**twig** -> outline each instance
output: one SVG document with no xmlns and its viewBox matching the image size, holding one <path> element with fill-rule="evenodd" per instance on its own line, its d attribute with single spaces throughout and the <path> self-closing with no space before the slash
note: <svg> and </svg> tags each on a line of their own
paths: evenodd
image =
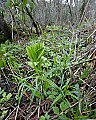
<svg viewBox="0 0 96 120">
<path fill-rule="evenodd" d="M 96 32 L 96 28 L 88 37 L 87 40 Z"/>
<path fill-rule="evenodd" d="M 80 115 L 82 115 L 81 108 L 81 104 L 82 100 L 80 100 L 78 105 L 79 109 Z"/>
<path fill-rule="evenodd" d="M 40 114 L 40 109 L 41 99 L 39 99 L 39 103 L 38 112 L 38 119 Z"/>
<path fill-rule="evenodd" d="M 76 52 L 77 48 L 77 44 L 78 38 L 76 33 L 76 41 L 74 51 L 74 61 L 76 58 L 77 50 Z"/>
<path fill-rule="evenodd" d="M 80 80 L 84 82 L 82 83 L 85 83 L 89 88 L 90 86 L 90 85 L 83 80 L 81 79 Z M 91 86 L 91 88 L 95 90 L 96 90 L 95 88 Z M 91 83 L 91 85 L 92 85 L 92 84 Z"/>
<path fill-rule="evenodd" d="M 92 60 L 96 60 L 96 58 L 92 58 L 94 59 L 90 59 L 83 61 L 79 62 L 79 63 L 68 66 L 67 68 L 71 67 L 71 68 L 84 63 L 94 61 Z"/>
<path fill-rule="evenodd" d="M 80 20 L 79 25 L 83 23 L 85 17 L 85 13 L 86 11 L 90 0 L 88 0 L 87 4 L 86 5 L 82 15 Z"/>
<path fill-rule="evenodd" d="M 10 113 L 9 114 L 5 120 L 9 120 L 8 119 L 12 113 L 16 110 L 17 106 L 15 109 L 14 107 L 14 110 Z"/>
<path fill-rule="evenodd" d="M 3 70 L 1 69 L 2 72 L 8 85 L 10 85 L 8 82 L 8 78 L 5 74 Z"/>
<path fill-rule="evenodd" d="M 37 106 L 33 112 L 29 115 L 28 119 L 30 119 L 31 116 L 35 113 L 39 106 Z M 33 105 L 33 107 L 34 107 L 34 106 Z"/>
<path fill-rule="evenodd" d="M 17 119 L 17 117 L 19 108 L 19 104 L 17 107 L 15 118 L 15 120 Z"/>
<path fill-rule="evenodd" d="M 96 111 L 96 109 L 88 111 L 86 111 L 82 112 L 82 114 L 88 113 L 91 112 Z M 95 120 L 95 119 L 94 118 L 94 120 Z"/>
</svg>

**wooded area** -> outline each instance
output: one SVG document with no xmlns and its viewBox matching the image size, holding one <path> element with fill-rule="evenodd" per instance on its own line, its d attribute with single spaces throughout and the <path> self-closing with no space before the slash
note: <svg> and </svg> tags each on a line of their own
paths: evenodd
<svg viewBox="0 0 96 120">
<path fill-rule="evenodd" d="M 0 0 L 0 120 L 86 120 L 90 119 L 95 120 L 96 118 L 96 0 Z"/>
</svg>

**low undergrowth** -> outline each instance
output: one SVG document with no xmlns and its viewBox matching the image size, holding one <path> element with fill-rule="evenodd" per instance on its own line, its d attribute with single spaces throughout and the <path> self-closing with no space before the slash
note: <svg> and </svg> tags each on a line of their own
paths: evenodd
<svg viewBox="0 0 96 120">
<path fill-rule="evenodd" d="M 9 119 L 28 120 L 34 120 L 38 119 L 43 120 L 72 120 L 95 119 L 96 117 L 96 99 L 95 101 L 96 95 L 96 48 L 95 41 L 96 37 L 91 33 L 95 31 L 88 32 L 90 31 L 84 32 L 80 27 L 80 30 L 72 30 L 64 28 L 59 27 L 53 28 L 55 27 L 47 27 L 51 32 L 44 32 L 39 38 L 34 38 L 30 37 L 26 47 L 18 44 L 8 42 L 8 41 L 4 44 L 0 44 L 0 72 L 1 76 L 0 77 L 1 81 L 0 86 L 0 110 L 1 108 L 0 115 L 2 120 L 4 119 L 9 120 Z"/>
</svg>

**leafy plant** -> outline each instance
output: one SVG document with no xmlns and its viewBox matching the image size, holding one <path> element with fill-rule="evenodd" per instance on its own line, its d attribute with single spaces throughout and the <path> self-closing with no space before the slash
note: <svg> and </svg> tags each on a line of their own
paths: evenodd
<svg viewBox="0 0 96 120">
<path fill-rule="evenodd" d="M 11 93 L 7 94 L 6 93 L 5 91 L 1 89 L 1 86 L 0 89 L 0 96 L 2 96 L 0 100 L 0 104 L 5 102 L 9 100 L 11 98 L 12 94 Z"/>
<path fill-rule="evenodd" d="M 34 116 L 39 118 L 40 120 L 59 119 L 69 120 L 74 119 L 80 119 L 95 118 L 95 109 L 92 109 L 94 103 L 95 91 L 95 83 L 92 77 L 93 75 L 94 77 L 95 70 L 91 71 L 87 64 L 89 60 L 85 54 L 85 58 L 83 55 L 80 55 L 84 53 L 85 48 L 80 47 L 80 41 L 76 41 L 72 33 L 71 33 L 66 28 L 64 33 L 59 32 L 55 32 L 45 33 L 39 37 L 30 38 L 30 42 L 26 48 L 26 51 L 21 47 L 17 45 L 9 44 L 1 45 L 0 52 L 2 57 L 1 61 L 3 61 L 1 65 L 2 69 L 9 65 L 10 66 L 12 71 L 13 71 L 12 77 L 11 81 L 16 83 L 17 91 L 17 95 L 15 96 L 17 105 L 20 106 L 23 100 L 23 97 L 28 100 L 27 106 L 28 104 L 27 110 L 29 111 L 33 110 L 32 114 L 32 118 Z M 7 94 L 5 93 L 4 92 L 3 97 L 7 99 Z M 67 39 L 69 35 L 72 39 L 71 42 Z M 54 30 L 55 28 L 53 27 L 49 27 L 48 29 Z M 61 29 L 60 27 L 56 27 L 56 31 Z M 36 106 L 36 109 L 32 108 L 32 106 Z M 3 63 L 4 61 L 5 59 L 5 64 Z M 89 75 L 92 73 L 92 76 Z M 6 101 L 5 99 L 2 100 Z M 25 69 L 22 68 L 25 67 Z M 26 53 L 27 50 L 27 55 Z M 9 64 L 6 63 L 8 62 Z M 29 112 L 28 115 L 30 114 Z"/>
<path fill-rule="evenodd" d="M 44 51 L 44 47 L 41 43 L 40 45 L 40 42 L 37 43 L 30 47 L 28 46 L 26 47 L 28 55 L 31 61 L 32 62 L 28 62 L 29 65 L 35 69 L 37 73 L 40 71 L 42 66 L 41 66 L 43 62 L 44 56 L 43 58 Z M 40 70 L 39 71 L 39 69 L 40 69 Z"/>
<path fill-rule="evenodd" d="M 10 100 L 12 96 L 12 94 L 10 93 L 7 94 L 4 90 L 1 89 L 1 86 L 0 88 L 0 108 L 2 108 L 4 104 Z M 3 119 L 6 114 L 8 110 L 1 110 L 0 113 L 0 119 Z"/>
</svg>

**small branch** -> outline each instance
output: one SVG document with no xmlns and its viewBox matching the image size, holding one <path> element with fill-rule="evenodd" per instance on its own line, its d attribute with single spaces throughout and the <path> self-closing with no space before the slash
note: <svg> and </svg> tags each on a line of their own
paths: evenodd
<svg viewBox="0 0 96 120">
<path fill-rule="evenodd" d="M 9 114 L 5 120 L 9 120 L 8 119 L 11 115 L 17 108 L 18 107 L 14 108 L 14 110 L 10 113 Z"/>
<path fill-rule="evenodd" d="M 19 109 L 19 104 L 17 107 L 15 118 L 15 120 L 17 120 L 18 111 Z"/>
<path fill-rule="evenodd" d="M 89 36 L 87 39 L 87 40 L 96 32 L 96 28 Z"/>
<path fill-rule="evenodd" d="M 88 0 L 87 4 L 86 5 L 82 15 L 80 21 L 78 25 L 81 25 L 83 22 L 85 17 L 85 13 L 88 7 L 88 5 L 90 1 L 91 0 Z"/>
<path fill-rule="evenodd" d="M 40 114 L 40 109 L 41 99 L 39 101 L 38 113 L 38 119 Z"/>
<path fill-rule="evenodd" d="M 71 67 L 71 68 L 76 66 L 87 62 L 91 62 L 95 60 L 96 60 L 96 58 L 92 58 L 94 59 L 90 59 L 83 61 L 82 61 L 76 64 L 74 64 L 68 67 L 68 68 Z"/>
</svg>

